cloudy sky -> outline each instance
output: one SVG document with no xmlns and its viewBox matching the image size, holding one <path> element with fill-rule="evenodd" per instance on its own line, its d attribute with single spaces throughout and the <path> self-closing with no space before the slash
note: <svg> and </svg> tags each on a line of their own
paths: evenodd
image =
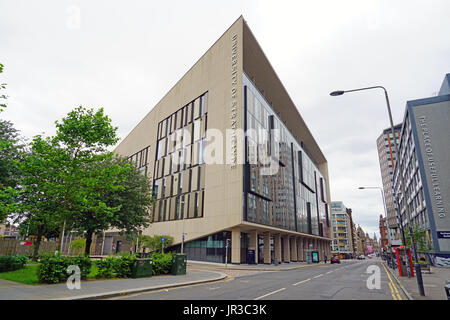
<svg viewBox="0 0 450 320">
<path fill-rule="evenodd" d="M 378 217 L 383 211 L 381 195 L 377 190 L 357 190 L 357 186 L 382 186 L 375 139 L 389 125 L 383 91 L 372 90 L 331 98 L 329 91 L 379 85 L 388 88 L 395 123 L 402 121 L 406 101 L 436 95 L 445 74 L 450 72 L 450 4 L 449 0 L 397 1 L 195 1 L 99 1 L 60 0 L 54 1 L 2 0 L 0 4 L 0 60 L 5 66 L 0 82 L 7 82 L 8 108 L 0 117 L 10 120 L 28 138 L 41 133 L 54 134 L 54 121 L 61 118 L 76 106 L 103 107 L 119 130 L 119 137 L 124 138 L 162 97 L 242 13 L 327 158 L 329 165 L 332 201 L 340 200 L 354 211 L 354 220 L 371 234 L 378 231 Z"/>
</svg>

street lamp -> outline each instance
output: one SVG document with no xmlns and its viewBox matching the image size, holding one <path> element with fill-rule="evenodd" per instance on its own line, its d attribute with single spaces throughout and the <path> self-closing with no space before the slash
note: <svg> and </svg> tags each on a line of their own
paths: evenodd
<svg viewBox="0 0 450 320">
<path fill-rule="evenodd" d="M 362 190 L 365 189 L 379 189 L 381 193 L 383 202 L 383 208 L 384 208 L 386 223 L 387 221 L 387 211 L 386 204 L 385 200 L 384 193 L 383 189 L 380 187 L 359 187 L 358 189 Z M 388 231 L 388 241 L 390 246 L 392 247 L 392 243 L 389 230 Z"/>
<path fill-rule="evenodd" d="M 184 252 L 184 239 L 185 235 L 184 230 L 184 203 L 185 203 L 183 199 L 181 197 L 180 200 L 180 209 L 182 216 L 182 234 L 181 251 L 182 255 Z"/>
<path fill-rule="evenodd" d="M 406 212 L 407 218 L 407 222 L 409 226 L 412 247 L 415 259 L 414 267 L 416 271 L 419 294 L 422 296 L 425 296 L 423 283 L 421 270 L 419 265 L 414 236 L 412 228 L 410 214 L 410 210 L 409 206 L 407 202 L 406 192 L 404 180 L 402 167 L 401 156 L 398 149 L 397 139 L 396 139 L 390 104 L 387 91 L 383 86 L 371 86 L 373 87 L 368 87 L 349 90 L 345 90 L 334 91 L 329 94 L 332 96 L 339 96 L 345 93 L 365 90 L 376 89 L 383 89 L 387 106 L 391 129 L 394 139 L 393 138 L 395 150 L 397 157 L 397 162 L 399 166 L 399 173 L 401 188 L 402 195 L 405 202 Z"/>
</svg>

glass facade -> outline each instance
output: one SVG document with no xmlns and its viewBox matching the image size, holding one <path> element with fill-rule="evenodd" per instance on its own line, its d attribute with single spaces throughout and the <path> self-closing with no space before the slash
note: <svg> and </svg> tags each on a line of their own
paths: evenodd
<svg viewBox="0 0 450 320">
<path fill-rule="evenodd" d="M 224 231 L 195 240 L 188 242 L 184 243 L 184 252 L 187 256 L 189 260 L 206 261 L 220 263 L 225 263 L 226 251 L 226 239 L 231 239 L 231 232 L 227 231 Z M 172 251 L 181 252 L 181 245 L 177 245 L 167 249 L 167 251 Z M 231 263 L 231 247 L 228 247 L 228 263 Z"/>
<path fill-rule="evenodd" d="M 244 128 L 247 132 L 245 144 L 246 152 L 244 185 L 246 205 L 244 209 L 244 220 L 289 230 L 323 236 L 324 227 L 329 227 L 327 198 L 326 191 L 326 181 L 300 142 L 296 140 L 253 84 L 244 73 L 244 97 L 245 119 Z M 269 160 L 277 164 L 279 169 L 274 173 L 268 175 Z"/>
<path fill-rule="evenodd" d="M 195 218 L 203 217 L 203 211 L 205 180 L 204 150 L 206 145 L 207 113 L 207 92 L 160 122 L 157 129 L 157 148 L 154 168 L 153 195 L 156 199 L 153 217 L 153 222 L 157 222 Z"/>
</svg>

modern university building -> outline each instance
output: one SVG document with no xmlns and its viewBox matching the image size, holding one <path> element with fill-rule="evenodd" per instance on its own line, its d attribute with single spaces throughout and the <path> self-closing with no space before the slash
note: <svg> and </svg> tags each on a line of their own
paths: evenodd
<svg viewBox="0 0 450 320">
<path fill-rule="evenodd" d="M 432 248 L 431 257 L 435 265 L 450 267 L 450 117 L 450 74 L 447 74 L 437 96 L 423 99 L 408 101 L 401 130 L 399 149 L 400 157 L 397 157 L 394 171 L 393 184 L 399 206 L 399 225 L 403 225 L 406 235 L 408 224 L 407 205 L 409 208 L 411 225 L 423 228 L 426 232 L 426 240 Z M 405 179 L 406 199 L 402 196 L 401 191 L 400 172 Z"/>
<path fill-rule="evenodd" d="M 189 259 L 224 263 L 227 256 L 230 263 L 263 263 L 302 261 L 306 259 L 306 250 L 318 250 L 321 259 L 325 253 L 330 258 L 329 204 L 330 197 L 327 161 L 287 92 L 246 23 L 242 15 L 213 45 L 121 142 L 116 149 L 117 153 L 128 157 L 151 179 L 156 200 L 151 226 L 142 234 L 171 236 L 175 239 L 171 249 L 179 252 L 184 233 L 184 251 Z"/>
</svg>

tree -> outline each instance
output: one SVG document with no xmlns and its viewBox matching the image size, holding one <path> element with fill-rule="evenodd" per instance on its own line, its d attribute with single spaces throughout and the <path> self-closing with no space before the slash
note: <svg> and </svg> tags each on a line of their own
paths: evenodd
<svg viewBox="0 0 450 320">
<path fill-rule="evenodd" d="M 18 131 L 13 126 L 11 122 L 0 119 L 0 223 L 10 214 L 17 210 L 17 198 L 19 194 L 17 187 L 20 180 L 20 172 L 18 164 L 23 155 L 24 147 L 23 143 Z"/>
<path fill-rule="evenodd" d="M 62 217 L 59 209 L 63 204 L 63 200 L 60 195 L 64 192 L 64 181 L 61 177 L 61 168 L 67 158 L 65 153 L 55 145 L 49 137 L 45 139 L 40 136 L 36 136 L 30 144 L 30 150 L 19 164 L 19 166 L 22 176 L 20 183 L 21 187 L 18 202 L 19 212 L 15 218 L 15 222 L 25 222 L 36 237 L 34 243 L 33 258 L 36 259 L 38 254 L 42 236 L 45 236 L 55 232 L 61 222 Z"/>
<path fill-rule="evenodd" d="M 89 254 L 93 234 L 112 228 L 117 228 L 127 235 L 137 234 L 140 228 L 146 227 L 150 224 L 151 216 L 151 208 L 154 200 L 151 196 L 151 186 L 149 180 L 141 174 L 137 168 L 125 159 L 108 154 L 104 156 L 103 161 L 92 162 L 91 165 L 86 167 L 85 172 L 90 177 L 86 179 L 87 184 L 82 183 L 80 189 L 86 188 L 86 194 L 85 198 L 88 205 L 78 210 L 79 214 L 74 216 L 74 229 L 85 234 L 86 243 L 85 254 Z"/>
<path fill-rule="evenodd" d="M 101 180 L 89 173 L 89 169 L 100 169 L 93 164 L 97 161 L 101 162 L 112 155 L 106 149 L 119 141 L 116 135 L 117 127 L 111 126 L 111 119 L 103 113 L 103 107 L 96 111 L 81 106 L 68 113 L 60 122 L 56 121 L 57 132 L 54 141 L 66 153 L 67 159 L 60 173 L 64 182 L 65 189 L 62 194 L 63 204 L 60 210 L 63 221 L 60 226 L 62 234 L 64 221 L 69 228 L 81 229 L 79 225 L 83 220 L 80 214 L 90 215 L 95 212 L 107 216 L 112 214 L 116 209 L 107 207 L 103 201 L 97 201 L 101 192 Z M 86 241 L 86 252 L 89 252 L 90 242 Z M 97 227 L 89 226 L 89 232 Z M 93 197 L 91 193 L 97 194 L 97 198 Z M 103 191 L 109 191 L 105 187 Z"/>
<path fill-rule="evenodd" d="M 146 243 L 146 246 L 151 250 L 149 251 L 161 252 L 162 250 L 162 237 L 164 237 L 164 247 L 166 248 L 172 245 L 173 241 L 173 237 L 172 236 L 164 235 L 165 236 L 159 235 L 154 235 L 153 237 L 149 237 Z"/>
<path fill-rule="evenodd" d="M 429 253 L 432 248 L 431 244 L 428 243 L 426 239 L 426 233 L 425 229 L 417 225 L 413 227 L 413 231 L 414 237 L 416 244 L 416 248 L 418 252 L 420 252 Z M 410 236 L 406 236 L 406 245 L 407 247 L 411 247 L 411 238 Z"/>
</svg>

